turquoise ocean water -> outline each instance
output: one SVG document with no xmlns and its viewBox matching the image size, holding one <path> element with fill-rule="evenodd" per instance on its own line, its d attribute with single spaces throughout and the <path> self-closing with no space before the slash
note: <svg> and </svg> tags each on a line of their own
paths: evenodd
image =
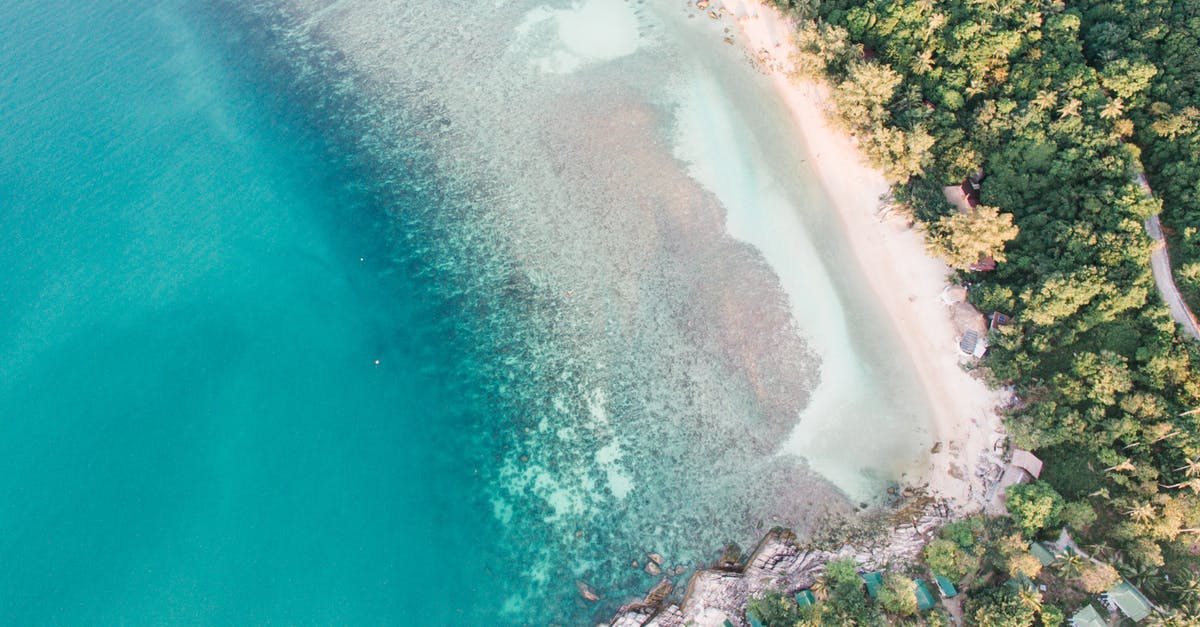
<svg viewBox="0 0 1200 627">
<path fill-rule="evenodd" d="M 0 454 L 0 624 L 485 624 L 498 615 L 507 573 L 495 552 L 496 518 L 476 483 L 484 449 L 468 436 L 478 430 L 483 407 L 454 339 L 455 309 L 412 273 L 400 268 L 382 236 L 384 216 L 360 190 L 361 169 L 322 137 L 302 103 L 281 90 L 236 25 L 192 2 L 117 0 L 93 3 L 17 0 L 0 6 Z M 571 607 L 540 607 L 526 616 L 569 614 Z"/>
<path fill-rule="evenodd" d="M 889 348 L 846 255 L 822 197 L 769 83 L 702 13 L 673 0 L 505 1 L 483 11 L 475 0 L 11 0 L 0 4 L 0 624 L 317 624 L 496 625 L 595 624 L 660 581 L 644 569 L 648 553 L 660 553 L 677 586 L 729 540 L 751 545 L 773 524 L 809 532 L 851 514 L 859 503 L 782 448 L 826 373 L 770 264 L 726 231 L 726 208 L 676 156 L 678 109 L 703 84 L 702 125 L 721 127 L 736 112 L 752 197 L 764 188 L 817 245 L 806 273 L 844 289 L 804 294 L 852 338 L 871 337 L 872 351 L 838 345 L 865 373 L 852 388 L 869 401 L 849 425 L 887 425 L 870 438 L 883 463 L 845 466 L 875 498 L 928 450 L 901 350 Z M 590 583 L 604 598 L 593 604 L 582 599 L 576 583 Z M 583 24 L 613 29 L 602 37 L 580 37 Z"/>
</svg>

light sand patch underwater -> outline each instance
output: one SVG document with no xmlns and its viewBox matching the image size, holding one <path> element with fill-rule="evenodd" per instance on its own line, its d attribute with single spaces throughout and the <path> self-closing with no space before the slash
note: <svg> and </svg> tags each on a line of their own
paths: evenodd
<svg viewBox="0 0 1200 627">
<path fill-rule="evenodd" d="M 518 34 L 517 45 L 533 57 L 531 63 L 543 71 L 550 73 L 569 73 L 589 64 L 607 61 L 635 53 L 642 42 L 637 14 L 628 0 L 583 0 L 566 9 L 556 9 L 543 5 L 528 11 L 514 31 Z"/>
<path fill-rule="evenodd" d="M 918 468 L 930 443 L 919 435 L 929 431 L 920 414 L 920 400 L 886 388 L 917 389 L 917 382 L 900 376 L 881 376 L 879 350 L 899 350 L 878 339 L 887 322 L 858 294 L 837 289 L 841 260 L 824 254 L 813 238 L 825 236 L 820 226 L 805 222 L 805 213 L 826 203 L 814 181 L 804 179 L 800 169 L 787 173 L 788 161 L 769 154 L 763 143 L 780 140 L 778 126 L 753 123 L 741 114 L 749 104 L 737 102 L 705 68 L 695 72 L 677 114 L 676 155 L 689 165 L 689 173 L 718 198 L 725 209 L 728 233 L 758 249 L 778 275 L 802 335 L 821 357 L 821 380 L 783 450 L 806 459 L 812 467 L 858 501 L 878 497 L 880 486 Z M 769 103 L 767 95 L 755 95 Z"/>
</svg>

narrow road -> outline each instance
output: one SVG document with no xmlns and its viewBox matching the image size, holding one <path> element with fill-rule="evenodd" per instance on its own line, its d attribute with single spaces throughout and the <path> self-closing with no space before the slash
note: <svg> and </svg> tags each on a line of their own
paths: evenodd
<svg viewBox="0 0 1200 627">
<path fill-rule="evenodd" d="M 1173 279 L 1167 247 L 1160 223 L 1159 217 L 1156 213 L 1145 220 L 1145 230 L 1155 242 L 1151 254 L 1151 268 L 1159 293 L 1167 305 L 1174 320 L 1179 323 L 1185 332 L 1194 339 L 1200 340 L 1200 325 L 1182 297 Z"/>
</svg>

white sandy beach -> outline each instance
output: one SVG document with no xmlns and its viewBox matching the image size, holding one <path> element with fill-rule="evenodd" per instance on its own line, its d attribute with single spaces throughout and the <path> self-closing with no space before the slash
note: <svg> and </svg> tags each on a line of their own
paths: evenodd
<svg viewBox="0 0 1200 627">
<path fill-rule="evenodd" d="M 738 38 L 749 54 L 765 59 L 776 90 L 789 107 L 792 118 L 804 138 L 813 165 L 848 234 L 854 254 L 880 303 L 885 307 L 928 398 L 940 451 L 932 457 L 922 481 L 927 481 L 932 490 L 971 510 L 983 503 L 982 485 L 974 473 L 986 456 L 992 455 L 1002 435 L 999 418 L 995 410 L 999 396 L 961 368 L 956 347 L 957 336 L 949 310 L 939 298 L 950 270 L 943 263 L 927 254 L 921 232 L 879 219 L 878 209 L 889 185 L 880 172 L 868 166 L 850 136 L 832 126 L 828 118 L 828 89 L 815 83 L 790 81 L 793 26 L 773 8 L 744 0 L 720 0 L 732 12 L 743 36 Z"/>
</svg>

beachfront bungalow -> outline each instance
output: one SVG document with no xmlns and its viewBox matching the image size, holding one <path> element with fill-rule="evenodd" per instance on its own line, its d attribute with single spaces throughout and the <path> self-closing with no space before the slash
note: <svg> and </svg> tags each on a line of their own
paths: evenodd
<svg viewBox="0 0 1200 627">
<path fill-rule="evenodd" d="M 883 575 L 881 571 L 875 571 L 877 572 L 868 573 L 861 576 L 867 587 L 868 594 L 872 600 L 876 600 L 878 592 L 882 585 Z"/>
<path fill-rule="evenodd" d="M 1072 627 L 1108 627 L 1108 623 L 1103 619 L 1098 611 L 1090 605 L 1086 605 L 1073 615 L 1069 622 Z"/>
<path fill-rule="evenodd" d="M 930 609 L 936 604 L 936 600 L 928 588 L 923 580 L 918 579 L 916 582 L 916 595 L 918 606 L 918 610 L 923 611 Z"/>
<path fill-rule="evenodd" d="M 986 353 L 988 346 L 986 341 L 975 329 L 970 329 L 965 331 L 959 340 L 958 347 L 961 354 L 969 357 L 982 358 Z"/>
<path fill-rule="evenodd" d="M 997 513 L 1005 511 L 1004 502 L 1004 496 L 1008 487 L 1016 484 L 1029 482 L 1039 477 L 1043 466 L 1043 462 L 1030 452 L 1019 449 L 1013 449 L 1011 460 L 1006 466 L 1001 478 L 991 489 L 991 495 L 988 501 L 989 512 Z"/>
<path fill-rule="evenodd" d="M 1038 478 L 1043 467 L 1043 462 L 1033 454 L 1028 451 L 1020 449 L 1013 449 L 1009 467 L 1013 468 L 1025 475 L 1022 481 L 1031 481 Z"/>
<path fill-rule="evenodd" d="M 1039 542 L 1032 542 L 1029 549 L 1031 554 L 1035 556 L 1043 567 L 1047 567 L 1053 564 L 1057 559 L 1056 555 Z"/>
<path fill-rule="evenodd" d="M 1135 623 L 1145 619 L 1153 612 L 1154 606 L 1141 592 L 1126 580 L 1122 580 L 1122 582 L 1101 596 L 1106 605 L 1114 606 Z"/>
<path fill-rule="evenodd" d="M 995 270 L 997 266 L 997 263 L 991 255 L 980 254 L 979 260 L 969 266 L 970 270 L 977 272 L 987 272 Z"/>
<path fill-rule="evenodd" d="M 1011 318 L 1007 315 L 998 311 L 994 311 L 990 316 L 989 327 L 989 332 L 994 331 L 999 327 L 1011 323 Z"/>
<path fill-rule="evenodd" d="M 935 575 L 934 581 L 943 599 L 948 599 L 953 598 L 959 594 L 954 584 L 947 577 L 940 575 Z"/>
<path fill-rule="evenodd" d="M 952 185 L 943 188 L 943 194 L 948 203 L 952 205 L 959 211 L 964 213 L 969 212 L 972 208 L 967 194 L 962 189 L 961 185 Z"/>
<path fill-rule="evenodd" d="M 943 194 L 947 201 L 961 212 L 967 213 L 980 204 L 980 196 L 982 173 L 976 173 L 963 181 L 958 185 L 947 186 L 943 188 Z"/>
</svg>

